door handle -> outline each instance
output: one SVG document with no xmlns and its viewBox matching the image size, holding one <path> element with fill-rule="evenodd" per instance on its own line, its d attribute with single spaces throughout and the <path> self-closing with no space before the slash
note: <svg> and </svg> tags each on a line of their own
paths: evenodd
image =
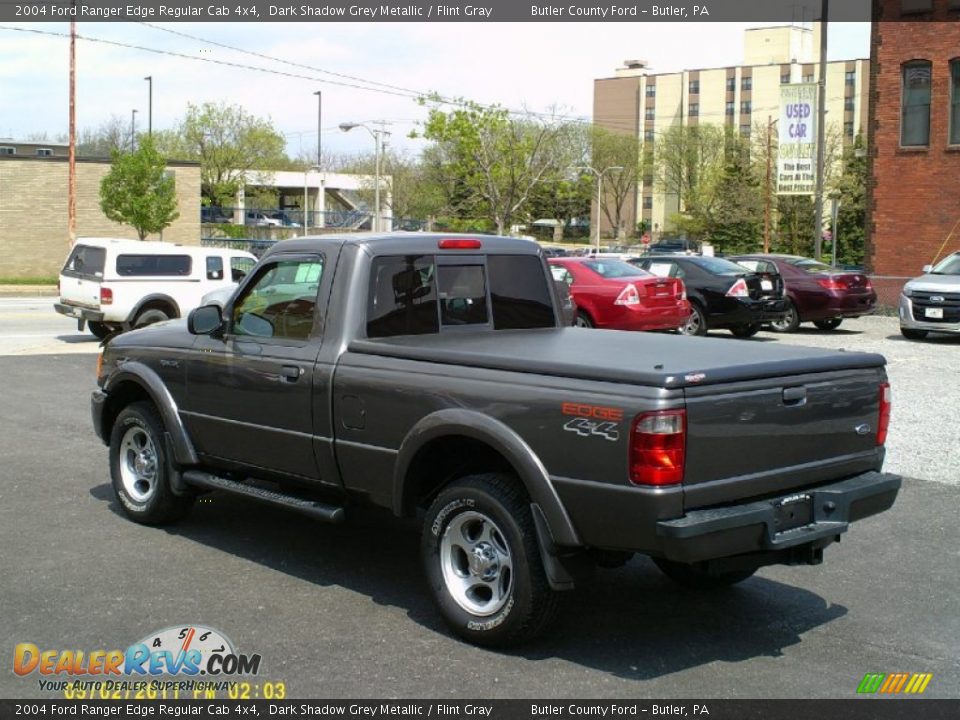
<svg viewBox="0 0 960 720">
<path fill-rule="evenodd" d="M 807 392 L 805 387 L 797 387 L 785 388 L 782 395 L 784 404 L 788 406 L 801 406 L 806 404 L 807 398 Z"/>
<path fill-rule="evenodd" d="M 303 373 L 303 369 L 299 366 L 292 366 L 286 365 L 281 368 L 281 381 L 293 383 L 297 381 Z"/>
</svg>

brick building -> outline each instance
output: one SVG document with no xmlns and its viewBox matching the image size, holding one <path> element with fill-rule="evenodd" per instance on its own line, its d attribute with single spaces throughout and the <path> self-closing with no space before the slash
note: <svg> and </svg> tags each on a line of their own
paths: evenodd
<svg viewBox="0 0 960 720">
<path fill-rule="evenodd" d="M 960 249 L 960 143 L 960 0 L 874 0 L 875 15 L 872 25 L 869 119 L 870 137 L 866 259 L 870 271 L 882 276 L 916 276 L 924 265 L 948 252 Z"/>
<path fill-rule="evenodd" d="M 0 153 L 0 278 L 52 277 L 57 275 L 68 253 L 67 203 L 68 159 L 57 152 L 56 147 L 2 142 L 4 146 L 17 148 L 15 153 Z M 103 159 L 77 158 L 77 236 L 100 236 L 136 239 L 138 234 L 130 226 L 118 224 L 106 218 L 100 209 L 99 196 L 100 182 L 110 169 L 110 161 Z M 200 243 L 200 167 L 198 163 L 168 162 L 168 170 L 174 174 L 180 216 L 163 234 L 163 241 L 196 245 Z M 51 147 L 52 155 L 40 154 L 36 150 Z"/>
</svg>

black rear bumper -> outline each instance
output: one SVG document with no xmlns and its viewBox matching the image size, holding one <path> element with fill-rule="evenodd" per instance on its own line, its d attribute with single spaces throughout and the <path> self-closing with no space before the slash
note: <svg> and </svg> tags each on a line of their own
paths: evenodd
<svg viewBox="0 0 960 720">
<path fill-rule="evenodd" d="M 689 563 L 747 554 L 766 554 L 774 562 L 789 562 L 799 557 L 795 551 L 802 546 L 821 548 L 838 539 L 848 528 L 850 523 L 891 508 L 901 486 L 900 476 L 871 471 L 836 483 L 765 500 L 738 505 L 691 511 L 680 518 L 658 521 L 657 531 L 663 553 L 668 559 Z"/>
</svg>

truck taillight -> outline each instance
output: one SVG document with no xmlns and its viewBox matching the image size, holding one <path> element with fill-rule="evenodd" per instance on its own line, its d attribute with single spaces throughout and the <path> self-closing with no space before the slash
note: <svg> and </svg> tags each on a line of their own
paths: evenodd
<svg viewBox="0 0 960 720">
<path fill-rule="evenodd" d="M 623 305 L 627 306 L 640 304 L 640 296 L 636 287 L 632 284 L 628 284 L 620 293 L 614 303 L 616 305 Z"/>
<path fill-rule="evenodd" d="M 745 279 L 739 278 L 727 292 L 726 295 L 732 297 L 749 297 L 749 292 Z"/>
<path fill-rule="evenodd" d="M 113 302 L 113 293 L 111 289 L 102 287 L 100 291 L 100 305 L 111 305 Z"/>
<path fill-rule="evenodd" d="M 635 418 L 632 425 L 629 446 L 629 471 L 631 484 L 647 486 L 660 486 L 678 484 L 683 481 L 684 473 L 686 429 L 686 415 L 684 409 L 678 410 L 663 410 L 641 414 Z"/>
<path fill-rule="evenodd" d="M 892 393 L 889 383 L 881 383 L 879 391 L 880 395 L 879 416 L 877 429 L 876 444 L 880 446 L 884 445 L 886 440 L 889 425 L 892 401 Z"/>
</svg>

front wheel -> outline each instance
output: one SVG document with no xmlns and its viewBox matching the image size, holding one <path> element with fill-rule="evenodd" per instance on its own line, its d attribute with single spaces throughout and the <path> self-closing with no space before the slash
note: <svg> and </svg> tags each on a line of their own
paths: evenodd
<svg viewBox="0 0 960 720">
<path fill-rule="evenodd" d="M 911 340 L 922 340 L 927 337 L 928 331 L 924 330 L 907 328 L 901 327 L 901 333 L 904 338 Z"/>
<path fill-rule="evenodd" d="M 178 496 L 173 493 L 169 483 L 168 472 L 171 459 L 167 457 L 163 440 L 164 430 L 162 420 L 150 402 L 136 402 L 123 409 L 118 415 L 111 432 L 109 459 L 112 483 L 117 500 L 128 517 L 139 523 L 150 525 L 161 525 L 179 520 L 189 512 L 194 500 L 193 496 Z"/>
<path fill-rule="evenodd" d="M 698 566 L 669 560 L 661 558 L 653 558 L 654 562 L 660 570 L 672 580 L 685 587 L 696 590 L 712 590 L 730 586 L 741 582 L 749 578 L 755 573 L 757 568 L 721 573 L 710 573 Z"/>
<path fill-rule="evenodd" d="M 791 299 L 786 299 L 786 311 L 782 319 L 771 323 L 771 328 L 774 332 L 783 333 L 791 333 L 796 331 L 799 326 L 800 322 L 799 314 L 796 306 Z"/>
<path fill-rule="evenodd" d="M 756 323 L 752 323 L 750 324 L 738 325 L 730 328 L 731 333 L 738 338 L 748 338 L 752 337 L 758 333 L 760 329 L 760 325 Z"/>
<path fill-rule="evenodd" d="M 839 327 L 842 322 L 842 318 L 829 318 L 831 319 L 820 320 L 813 323 L 818 329 L 825 331 L 831 331 Z"/>
<path fill-rule="evenodd" d="M 456 481 L 440 492 L 426 514 L 421 545 L 421 555 L 429 585 L 443 618 L 454 633 L 474 644 L 503 647 L 529 640 L 542 632 L 556 613 L 558 598 L 550 588 L 543 568 L 528 500 L 518 479 L 508 475 L 491 473 L 471 476 Z"/>
</svg>

